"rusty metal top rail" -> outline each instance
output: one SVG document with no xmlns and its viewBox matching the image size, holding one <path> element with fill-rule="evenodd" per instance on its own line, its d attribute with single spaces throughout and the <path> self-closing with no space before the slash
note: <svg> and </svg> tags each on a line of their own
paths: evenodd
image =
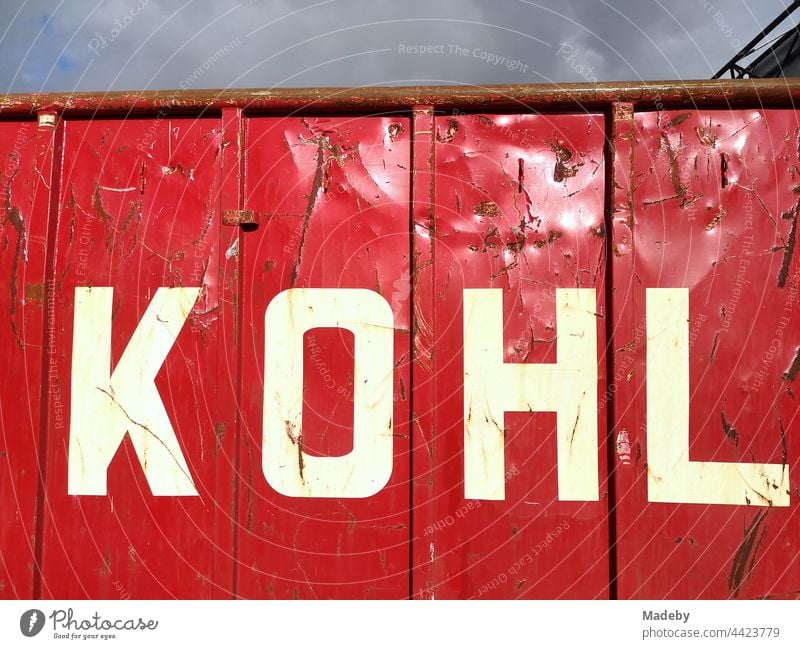
<svg viewBox="0 0 800 649">
<path fill-rule="evenodd" d="M 517 109 L 546 110 L 579 109 L 594 110 L 608 106 L 611 102 L 629 102 L 644 110 L 693 106 L 717 107 L 768 106 L 793 106 L 800 97 L 800 78 L 768 79 L 627 82 L 469 86 L 241 89 L 108 92 L 60 94 L 39 93 L 6 95 L 0 98 L 0 116 L 28 115 L 41 111 L 52 111 L 75 115 L 146 113 L 155 111 L 174 112 L 194 112 L 234 107 L 261 112 L 285 112 L 330 111 L 355 112 L 410 109 L 415 106 L 425 105 L 444 110 L 455 108 L 505 110 Z"/>
</svg>

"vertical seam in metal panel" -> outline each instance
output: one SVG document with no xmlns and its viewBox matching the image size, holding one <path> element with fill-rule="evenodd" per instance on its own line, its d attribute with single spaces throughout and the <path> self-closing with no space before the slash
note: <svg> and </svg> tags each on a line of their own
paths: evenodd
<svg viewBox="0 0 800 649">
<path fill-rule="evenodd" d="M 616 491 L 614 477 L 615 458 L 613 437 L 614 433 L 615 413 L 614 395 L 609 390 L 609 383 L 614 380 L 615 362 L 613 341 L 615 314 L 613 307 L 613 217 L 615 142 L 614 114 L 612 105 L 610 114 L 606 114 L 606 167 L 604 211 L 605 237 L 605 253 L 606 265 L 604 281 L 606 317 L 605 321 L 606 355 L 606 378 L 605 395 L 607 399 L 606 410 L 606 441 L 608 502 L 609 595 L 609 599 L 617 599 L 617 568 Z"/>
<path fill-rule="evenodd" d="M 224 109 L 221 117 L 222 127 L 223 148 L 220 167 L 220 216 L 227 209 L 242 210 L 244 199 L 244 188 L 243 117 L 241 108 Z M 231 519 L 233 520 L 231 593 L 232 599 L 238 599 L 239 501 L 240 494 L 241 436 L 241 412 L 243 347 L 242 342 L 243 328 L 242 314 L 243 310 L 241 301 L 243 281 L 242 272 L 237 272 L 235 286 L 238 296 L 236 302 L 238 306 L 234 314 L 234 339 L 237 345 L 234 356 L 236 364 L 235 406 L 233 486 Z M 225 163 L 224 141 L 229 135 L 227 119 L 229 111 L 233 112 L 236 125 L 237 179 L 234 205 L 229 204 L 230 197 L 226 187 L 226 175 L 232 172 Z M 239 270 L 242 268 L 242 259 L 244 254 L 245 242 L 241 229 L 237 228 L 237 235 L 239 242 L 239 253 L 235 260 Z M 220 219 L 220 243 L 224 228 Z M 224 244 L 219 246 L 218 254 L 223 255 Z M 224 290 L 225 281 L 220 283 Z"/>
<path fill-rule="evenodd" d="M 435 106 L 431 105 L 430 110 L 430 127 L 431 131 L 429 143 L 428 175 L 428 207 L 430 223 L 430 244 L 431 278 L 430 284 L 431 298 L 431 306 L 435 305 L 436 276 L 436 243 L 437 231 L 435 215 L 436 137 Z M 436 426 L 435 414 L 438 404 L 438 381 L 433 380 L 431 384 L 431 405 L 432 409 L 431 416 L 432 422 L 431 433 L 433 437 L 431 441 L 433 454 L 430 467 L 431 475 L 431 484 L 433 485 L 434 473 L 436 468 L 434 443 Z M 435 344 L 438 331 L 436 317 L 437 311 L 433 307 L 430 312 L 432 332 L 430 355 L 431 373 L 435 378 Z M 435 551 L 431 560 L 431 596 L 435 598 L 436 574 Z M 435 499 L 431 506 L 435 507 Z M 436 488 L 433 486 L 431 492 Z"/>
<path fill-rule="evenodd" d="M 244 284 L 243 261 L 246 249 L 244 238 L 240 229 L 239 234 L 240 252 L 237 258 L 237 267 L 236 290 L 238 294 L 234 326 L 237 332 L 236 339 L 238 343 L 237 358 L 237 380 L 235 401 L 236 413 L 236 434 L 234 475 L 238 476 L 241 468 L 241 458 L 242 414 L 241 409 L 243 389 L 243 316 L 244 308 L 242 300 L 244 293 Z M 238 122 L 237 129 L 238 143 L 237 147 L 239 176 L 239 197 L 238 201 L 239 209 L 244 209 L 245 171 L 245 150 L 244 143 L 245 133 L 242 109 L 238 109 Z M 234 575 L 232 584 L 233 598 L 238 600 L 239 527 L 237 523 L 234 527 L 233 552 Z M 234 520 L 238 522 L 239 500 L 241 481 L 237 478 L 234 482 L 234 501 L 236 509 L 236 516 Z"/>
<path fill-rule="evenodd" d="M 414 431 L 416 418 L 415 399 L 417 389 L 416 382 L 418 376 L 419 360 L 417 356 L 418 328 L 416 304 L 418 300 L 418 270 L 416 212 L 419 199 L 416 180 L 419 169 L 417 163 L 421 140 L 419 136 L 424 135 L 425 161 L 424 169 L 426 181 L 422 190 L 427 192 L 421 199 L 430 220 L 433 216 L 433 200 L 435 141 L 433 136 L 434 124 L 434 107 L 430 105 L 419 105 L 412 108 L 411 121 L 411 163 L 410 200 L 411 290 L 410 294 L 412 346 L 411 388 L 409 392 L 409 409 L 412 417 L 411 421 L 409 459 L 409 568 L 408 587 L 409 599 L 415 599 L 415 523 L 415 486 L 417 477 L 415 473 L 414 453 L 415 439 Z M 435 266 L 434 259 L 435 250 L 434 233 L 433 228 L 430 232 L 430 262 L 431 271 L 430 286 L 433 291 Z M 417 132 L 417 117 L 422 114 L 429 114 L 429 132 Z M 434 339 L 436 334 L 435 311 L 429 315 Z M 435 404 L 435 382 L 429 387 L 433 392 L 433 400 Z M 433 356 L 431 348 L 431 360 Z"/>
<path fill-rule="evenodd" d="M 56 291 L 45 290 L 45 311 L 42 323 L 42 347 L 41 362 L 42 366 L 40 404 L 40 427 L 37 454 L 39 478 L 36 507 L 33 589 L 32 599 L 41 599 L 43 586 L 43 535 L 46 492 L 47 444 L 49 420 L 49 387 L 47 349 L 48 313 L 55 308 Z M 45 152 L 50 154 L 50 184 L 47 201 L 47 216 L 45 250 L 45 286 L 55 281 L 55 240 L 58 229 L 58 220 L 61 179 L 63 167 L 63 146 L 64 130 L 63 121 L 59 115 L 55 114 L 55 121 L 42 125 L 41 119 L 37 128 L 37 138 L 41 138 L 44 132 L 51 136 L 44 152 L 41 141 L 37 142 L 36 161 L 37 166 L 43 161 Z M 54 115 L 51 111 L 47 115 Z"/>
<path fill-rule="evenodd" d="M 414 219 L 415 173 L 416 128 L 415 117 L 417 109 L 413 108 L 410 118 L 410 151 L 409 208 L 408 212 L 409 226 L 409 278 L 410 290 L 409 294 L 410 322 L 410 335 L 411 355 L 410 382 L 408 394 L 409 422 L 409 519 L 408 530 L 408 576 L 407 583 L 408 595 L 406 599 L 413 600 L 414 572 L 414 545 L 413 541 L 414 527 L 413 523 L 414 515 L 414 384 L 416 322 L 414 304 L 416 291 L 414 278 L 415 268 L 415 223 Z"/>
<path fill-rule="evenodd" d="M 605 273 L 606 341 L 606 389 L 604 397 L 606 401 L 606 441 L 608 505 L 609 599 L 618 599 L 618 580 L 619 570 L 618 563 L 617 494 L 615 473 L 616 459 L 614 435 L 616 426 L 616 390 L 610 390 L 610 386 L 615 379 L 616 357 L 614 338 L 614 330 L 617 318 L 614 306 L 615 223 L 614 216 L 616 203 L 617 143 L 618 128 L 617 123 L 620 103 L 616 102 L 610 104 L 606 116 L 606 181 L 604 207 L 605 243 L 606 268 Z M 633 104 L 627 104 L 626 108 L 633 110 Z"/>
</svg>

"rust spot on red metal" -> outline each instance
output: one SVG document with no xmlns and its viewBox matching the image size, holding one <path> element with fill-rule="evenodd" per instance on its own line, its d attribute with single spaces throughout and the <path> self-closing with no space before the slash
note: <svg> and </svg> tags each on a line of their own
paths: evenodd
<svg viewBox="0 0 800 649">
<path fill-rule="evenodd" d="M 311 218 L 318 196 L 323 185 L 324 177 L 324 168 L 325 160 L 324 155 L 325 147 L 320 137 L 318 144 L 318 149 L 316 159 L 316 170 L 309 195 L 305 213 L 303 219 L 302 229 L 299 242 L 298 249 L 292 269 L 290 280 L 290 285 L 294 286 L 298 275 L 298 271 L 302 258 L 303 250 Z"/>
<path fill-rule="evenodd" d="M 717 211 L 710 221 L 705 225 L 705 230 L 710 231 L 714 229 L 718 225 L 722 219 L 726 214 L 725 208 L 721 204 Z"/>
<path fill-rule="evenodd" d="M 595 227 L 589 227 L 589 231 L 591 235 L 600 238 L 605 238 L 606 234 L 605 225 L 606 224 L 602 223 Z"/>
<path fill-rule="evenodd" d="M 253 210 L 228 209 L 223 211 L 222 219 L 223 225 L 234 226 L 258 225 L 261 221 L 261 217 L 260 213 Z"/>
<path fill-rule="evenodd" d="M 755 561 L 758 549 L 763 541 L 766 533 L 765 528 L 759 536 L 759 531 L 769 511 L 768 509 L 762 509 L 755 516 L 744 532 L 744 537 L 734 556 L 728 579 L 728 585 L 729 593 L 734 597 L 738 597 L 743 583 L 751 574 Z"/>
<path fill-rule="evenodd" d="M 785 287 L 797 241 L 797 236 L 798 214 L 800 211 L 800 200 L 793 206 L 793 207 L 782 214 L 782 219 L 791 221 L 790 231 L 785 245 L 782 263 L 778 277 L 778 286 L 781 288 Z"/>
<path fill-rule="evenodd" d="M 578 170 L 582 163 L 570 165 L 566 164 L 573 158 L 573 153 L 565 147 L 560 142 L 550 142 L 550 147 L 556 157 L 553 173 L 553 180 L 556 182 L 562 182 L 567 178 L 573 177 L 577 174 Z"/>
<path fill-rule="evenodd" d="M 720 168 L 721 188 L 726 188 L 728 184 L 727 171 L 728 167 L 727 156 L 725 153 L 720 153 Z"/>
<path fill-rule="evenodd" d="M 303 436 L 302 432 L 294 433 L 294 426 L 289 420 L 285 420 L 285 431 L 292 444 L 296 446 L 298 454 L 298 464 L 299 474 L 302 482 L 304 482 Z"/>
<path fill-rule="evenodd" d="M 394 122 L 388 126 L 388 133 L 390 141 L 394 142 L 404 130 L 403 125 L 397 122 Z"/>
<path fill-rule="evenodd" d="M 541 248 L 545 246 L 550 244 L 559 239 L 563 236 L 563 232 L 556 230 L 552 230 L 547 233 L 546 238 L 538 240 L 531 242 L 533 246 L 537 248 Z"/>
<path fill-rule="evenodd" d="M 734 443 L 734 445 L 738 447 L 739 442 L 739 438 L 738 433 L 731 423 L 727 421 L 723 410 L 720 413 L 723 431 L 726 437 Z"/>
<path fill-rule="evenodd" d="M 797 377 L 800 372 L 800 347 L 798 347 L 795 352 L 795 356 L 788 370 L 784 374 L 784 378 L 789 381 L 794 381 Z"/>
<path fill-rule="evenodd" d="M 224 422 L 218 422 L 214 424 L 215 436 L 215 452 L 219 450 L 222 444 L 222 441 L 225 435 L 227 427 Z"/>
<path fill-rule="evenodd" d="M 33 302 L 43 306 L 45 300 L 45 295 L 46 293 L 44 284 L 40 282 L 26 282 L 25 289 L 25 298 L 26 302 Z"/>
<path fill-rule="evenodd" d="M 613 103 L 613 115 L 615 120 L 626 121 L 632 119 L 634 112 L 634 108 L 633 104 L 620 100 Z"/>
<path fill-rule="evenodd" d="M 495 248 L 497 244 L 501 242 L 498 232 L 497 227 L 492 227 L 483 237 L 484 252 L 489 249 Z"/>
<path fill-rule="evenodd" d="M 459 128 L 459 124 L 457 120 L 452 117 L 448 122 L 448 126 L 447 130 L 444 135 L 443 135 L 437 131 L 436 137 L 437 141 L 445 143 L 450 143 L 454 141 L 455 136 L 458 132 Z"/>
<path fill-rule="evenodd" d="M 717 332 L 714 337 L 712 344 L 712 346 L 709 357 L 709 366 L 714 362 L 719 343 L 719 333 Z"/>
<path fill-rule="evenodd" d="M 518 266 L 518 260 L 515 256 L 515 258 L 512 262 L 498 270 L 497 272 L 491 274 L 489 278 L 490 280 L 494 280 L 502 275 L 507 273 Z"/>
<path fill-rule="evenodd" d="M 705 146 L 716 148 L 717 138 L 714 132 L 709 128 L 699 126 L 695 128 L 695 133 L 699 141 Z M 723 158 L 724 154 L 722 154 Z"/>
<path fill-rule="evenodd" d="M 483 201 L 474 206 L 473 211 L 474 214 L 491 218 L 498 217 L 500 210 L 496 203 L 489 201 Z"/>
<path fill-rule="evenodd" d="M 23 256 L 27 241 L 25 226 L 19 209 L 15 206 L 10 206 L 10 189 L 6 189 L 6 220 L 12 227 L 16 234 L 16 241 L 13 259 L 11 276 L 9 280 L 10 300 L 9 312 L 10 318 L 10 325 L 13 331 L 17 344 L 22 348 L 22 344 L 15 319 L 17 308 L 18 280 L 19 264 Z"/>
<path fill-rule="evenodd" d="M 100 194 L 100 186 L 98 182 L 95 186 L 95 189 L 92 200 L 92 205 L 96 212 L 98 217 L 105 223 L 108 223 L 111 219 L 111 215 L 107 213 L 102 204 L 102 198 Z"/>
<path fill-rule="evenodd" d="M 689 113 L 683 113 L 678 115 L 673 118 L 666 124 L 665 128 L 669 129 L 676 126 L 680 124 L 690 117 L 692 115 Z"/>
<path fill-rule="evenodd" d="M 683 208 L 699 200 L 701 195 L 693 196 L 689 196 L 687 187 L 683 183 L 679 168 L 678 156 L 669 138 L 669 134 L 665 131 L 661 136 L 662 142 L 667 153 L 670 171 L 670 178 L 676 195 L 661 200 L 669 200 L 675 198 L 680 198 L 680 207 Z M 652 201 L 653 204 L 661 201 Z"/>
</svg>

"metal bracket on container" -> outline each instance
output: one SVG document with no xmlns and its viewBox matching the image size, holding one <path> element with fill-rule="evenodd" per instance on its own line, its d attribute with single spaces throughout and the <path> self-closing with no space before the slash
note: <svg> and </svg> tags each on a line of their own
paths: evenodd
<svg viewBox="0 0 800 649">
<path fill-rule="evenodd" d="M 223 211 L 222 221 L 223 225 L 232 226 L 245 226 L 249 225 L 256 226 L 261 222 L 261 213 L 252 210 L 236 209 L 228 209 Z"/>
<path fill-rule="evenodd" d="M 38 128 L 46 127 L 55 128 L 57 122 L 58 116 L 56 112 L 46 111 L 40 111 L 37 113 L 38 121 Z"/>
</svg>

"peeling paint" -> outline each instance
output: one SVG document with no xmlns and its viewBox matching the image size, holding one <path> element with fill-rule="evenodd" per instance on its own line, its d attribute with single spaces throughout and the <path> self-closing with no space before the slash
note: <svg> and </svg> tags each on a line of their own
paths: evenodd
<svg viewBox="0 0 800 649">
<path fill-rule="evenodd" d="M 795 355 L 791 364 L 787 371 L 783 375 L 784 379 L 790 381 L 794 381 L 797 377 L 800 372 L 800 346 L 795 351 Z"/>
<path fill-rule="evenodd" d="M 306 209 L 303 218 L 302 228 L 294 264 L 292 268 L 290 280 L 290 285 L 294 286 L 297 279 L 299 267 L 302 260 L 303 251 L 311 219 L 320 191 L 322 191 L 325 174 L 324 168 L 325 164 L 325 158 L 324 153 L 327 146 L 320 137 L 317 145 L 316 166 L 316 170 L 308 198 Z"/>
<path fill-rule="evenodd" d="M 727 421 L 723 410 L 720 413 L 722 426 L 725 436 L 734 443 L 734 445 L 738 447 L 739 441 L 739 437 L 737 432 L 735 428 Z"/>
<path fill-rule="evenodd" d="M 618 432 L 615 445 L 617 456 L 622 464 L 630 464 L 631 456 L 631 446 L 627 431 L 623 429 Z"/>
<path fill-rule="evenodd" d="M 797 241 L 798 215 L 800 212 L 800 199 L 793 207 L 782 214 L 782 219 L 791 221 L 790 231 L 785 246 L 781 267 L 778 276 L 778 287 L 784 288 L 788 279 L 789 271 Z"/>
<path fill-rule="evenodd" d="M 238 256 L 239 252 L 239 240 L 240 239 L 236 238 L 225 252 L 225 258 L 230 259 Z"/>
<path fill-rule="evenodd" d="M 499 207 L 496 203 L 489 201 L 485 201 L 476 205 L 473 209 L 474 214 L 491 218 L 497 217 L 500 213 Z"/>
<path fill-rule="evenodd" d="M 402 124 L 397 122 L 394 122 L 389 125 L 388 130 L 388 134 L 391 142 L 395 142 L 398 138 L 403 132 L 404 128 Z"/>
<path fill-rule="evenodd" d="M 744 531 L 744 537 L 733 558 L 728 578 L 728 589 L 731 596 L 735 598 L 739 596 L 743 583 L 750 578 L 757 556 L 758 550 L 763 541 L 766 534 L 766 527 L 762 532 L 760 529 L 770 511 L 765 509 L 758 512 Z"/>
<path fill-rule="evenodd" d="M 710 231 L 714 229 L 718 225 L 722 219 L 726 214 L 725 208 L 721 204 L 717 211 L 710 221 L 705 225 L 705 230 Z"/>
<path fill-rule="evenodd" d="M 694 130 L 699 142 L 705 146 L 712 148 L 716 148 L 717 138 L 712 129 L 701 126 L 697 126 Z"/>
<path fill-rule="evenodd" d="M 686 120 L 691 117 L 691 113 L 685 112 L 687 113 L 682 113 L 672 118 L 665 126 L 666 129 L 669 129 L 679 125 Z"/>
<path fill-rule="evenodd" d="M 15 245 L 11 276 L 9 281 L 10 301 L 9 313 L 10 317 L 10 324 L 17 343 L 22 348 L 22 342 L 20 338 L 15 317 L 17 309 L 18 279 L 20 261 L 27 261 L 27 234 L 22 214 L 17 207 L 10 205 L 10 190 L 7 190 L 6 199 L 6 219 L 16 233 L 17 240 Z M 9 187 L 11 182 L 9 179 Z"/>
<path fill-rule="evenodd" d="M 443 135 L 439 133 L 437 128 L 436 140 L 439 142 L 448 143 L 452 143 L 459 129 L 459 124 L 458 120 L 454 119 L 450 119 L 448 122 L 448 126 L 445 134 Z"/>
<path fill-rule="evenodd" d="M 559 183 L 564 181 L 568 178 L 574 177 L 578 172 L 579 168 L 583 163 L 580 162 L 572 165 L 566 164 L 573 158 L 573 153 L 560 143 L 555 141 L 550 143 L 551 152 L 555 153 L 556 159 L 553 172 L 553 181 Z"/>
</svg>

